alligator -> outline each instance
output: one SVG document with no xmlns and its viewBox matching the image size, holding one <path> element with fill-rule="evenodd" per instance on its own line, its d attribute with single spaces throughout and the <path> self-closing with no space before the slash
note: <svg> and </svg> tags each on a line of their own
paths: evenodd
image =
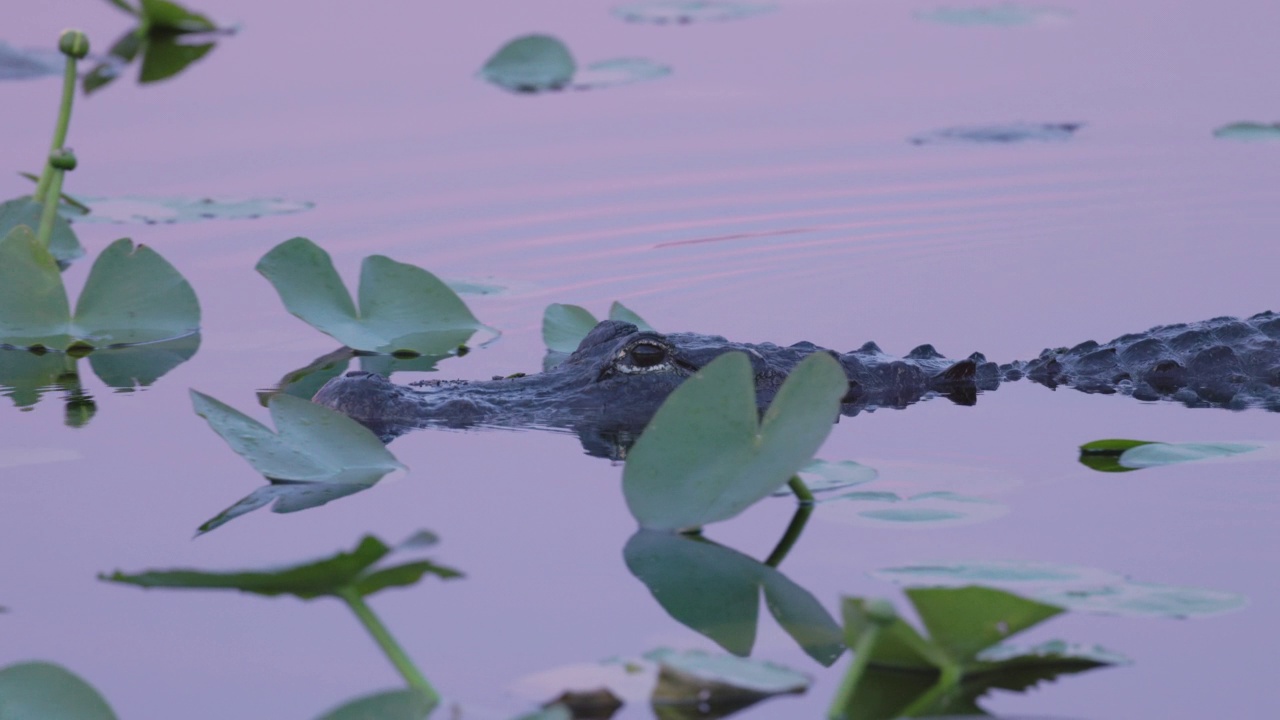
<svg viewBox="0 0 1280 720">
<path fill-rule="evenodd" d="M 930 345 L 921 345 L 900 358 L 887 354 L 871 342 L 842 355 L 805 341 L 788 346 L 736 343 L 721 337 L 689 333 L 661 334 L 611 319 L 599 323 L 564 361 L 539 374 L 494 378 L 488 381 L 428 380 L 401 387 L 376 374 L 356 371 L 328 381 L 312 400 L 344 413 L 372 429 L 386 442 L 414 428 L 535 427 L 576 431 L 589 454 L 620 459 L 668 395 L 686 379 L 717 356 L 734 350 L 745 353 L 753 365 L 758 407 L 768 406 L 789 372 L 807 355 L 827 351 L 841 363 L 850 383 L 841 403 L 842 416 L 883 408 L 900 408 L 936 397 L 945 397 L 958 404 L 973 405 L 979 393 L 1023 377 L 1051 388 L 1065 386 L 1089 393 L 1122 393 L 1140 400 L 1175 400 L 1192 407 L 1263 408 L 1280 413 L 1280 315 L 1266 311 L 1244 320 L 1225 317 L 1194 323 L 1162 326 L 1105 343 L 1085 342 L 1070 348 L 1045 349 L 1036 359 L 998 365 L 976 352 L 960 360 L 947 359 Z"/>
</svg>

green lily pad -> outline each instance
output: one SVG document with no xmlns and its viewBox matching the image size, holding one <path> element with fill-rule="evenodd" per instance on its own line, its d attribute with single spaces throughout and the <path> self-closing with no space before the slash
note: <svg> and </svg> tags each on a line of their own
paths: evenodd
<svg viewBox="0 0 1280 720">
<path fill-rule="evenodd" d="M 139 19 L 138 26 L 128 31 L 113 44 L 106 58 L 84 75 L 83 87 L 87 95 L 115 80 L 127 66 L 140 56 L 142 60 L 139 75 L 140 84 L 152 83 L 169 78 L 181 72 L 212 50 L 216 36 L 234 33 L 232 29 L 220 28 L 205 15 L 197 13 L 169 0 L 141 0 L 137 8 L 111 0 L 116 5 Z"/>
<path fill-rule="evenodd" d="M 1213 137 L 1221 139 L 1246 142 L 1263 142 L 1280 140 L 1280 123 L 1237 122 L 1220 127 L 1213 131 Z"/>
<path fill-rule="evenodd" d="M 478 76 L 513 93 L 530 94 L 557 91 L 571 87 L 578 90 L 600 88 L 657 78 L 670 73 L 670 68 L 641 58 L 623 58 L 600 61 L 580 69 L 566 45 L 558 39 L 547 35 L 529 35 L 512 40 L 497 51 L 480 70 Z"/>
<path fill-rule="evenodd" d="M 645 653 L 645 658 L 660 665 L 659 682 L 652 699 L 655 704 L 691 702 L 712 705 L 740 704 L 778 695 L 804 693 L 813 682 L 810 676 L 775 663 L 726 655 L 711 654 L 700 650 L 677 651 L 665 647 Z"/>
<path fill-rule="evenodd" d="M 430 715 L 438 703 L 418 690 L 407 688 L 384 691 L 357 698 L 323 714 L 316 720 L 422 720 Z"/>
<path fill-rule="evenodd" d="M 828 461 L 815 458 L 798 473 L 811 493 L 818 494 L 864 484 L 875 480 L 879 474 L 877 470 L 853 461 Z M 789 497 L 793 495 L 790 489 L 773 492 L 774 497 Z"/>
<path fill-rule="evenodd" d="M 749 655 L 755 642 L 761 594 L 774 618 L 808 655 L 824 666 L 831 666 L 844 651 L 839 625 L 813 596 L 777 570 L 733 550 L 701 538 L 640 529 L 624 547 L 624 558 L 631 573 L 643 582 L 666 612 L 679 622 L 714 641 L 728 652 L 742 656 Z"/>
<path fill-rule="evenodd" d="M 1079 122 L 1057 123 L 1036 123 L 1017 122 L 1005 124 L 950 127 L 910 137 L 909 142 L 916 145 L 949 144 L 1014 144 L 1026 142 L 1064 142 L 1070 140 L 1084 124 Z"/>
<path fill-rule="evenodd" d="M 314 203 L 273 198 L 244 199 L 124 196 L 112 197 L 74 196 L 73 200 L 87 208 L 87 212 L 72 206 L 61 207 L 62 214 L 77 223 L 168 224 L 227 219 L 249 219 L 302 212 L 314 208 Z"/>
<path fill-rule="evenodd" d="M 543 341 L 549 351 L 568 354 L 576 350 L 580 343 L 599 322 L 588 310 L 577 305 L 557 304 L 548 305 L 544 312 L 542 327 Z M 632 323 L 643 331 L 653 331 L 652 327 L 636 313 L 615 300 L 610 307 L 609 319 Z"/>
<path fill-rule="evenodd" d="M 334 268 L 329 254 L 306 238 L 299 237 L 277 245 L 260 260 L 256 267 L 275 287 L 286 307 L 292 314 L 351 348 L 370 352 L 443 356 L 454 352 L 478 330 L 486 327 L 478 321 L 459 297 L 434 275 L 420 268 L 377 255 L 366 257 L 362 265 L 359 289 L 359 312 Z"/>
<path fill-rule="evenodd" d="M 206 395 L 192 390 L 191 395 L 194 408 L 227 443 L 265 477 L 279 481 L 357 485 L 371 485 L 392 471 L 405 469 L 371 431 L 344 415 L 302 399 L 283 394 L 272 397 L 268 406 L 278 430 L 278 434 L 250 417 Z"/>
<path fill-rule="evenodd" d="M 64 72 L 66 59 L 59 51 L 40 48 L 17 48 L 0 41 L 0 80 L 21 80 L 60 75 Z"/>
<path fill-rule="evenodd" d="M 1027 6 L 1007 2 L 998 5 L 983 7 L 952 8 L 948 7 L 916 12 L 915 16 L 922 21 L 951 26 L 974 26 L 978 27 L 991 26 L 1006 27 L 1057 24 L 1068 21 L 1072 18 L 1072 12 L 1056 8 Z"/>
<path fill-rule="evenodd" d="M 989 562 L 945 563 L 887 568 L 875 572 L 872 576 L 893 582 L 915 586 L 950 586 L 977 582 L 1010 590 L 1029 597 L 1076 611 L 1113 615 L 1187 618 L 1221 614 L 1238 610 L 1247 605 L 1247 598 L 1239 594 L 1198 588 L 1182 587 L 1134 581 L 1116 573 L 1090 568 L 1041 563 L 993 561 Z"/>
<path fill-rule="evenodd" d="M 99 575 L 100 580 L 151 588 L 207 589 L 229 589 L 266 596 L 291 595 L 306 600 L 353 591 L 362 596 L 369 596 L 387 588 L 412 586 L 428 573 L 445 580 L 462 576 L 458 571 L 426 560 L 417 560 L 394 565 L 380 563 L 394 552 L 402 553 L 420 550 L 431 545 L 434 535 L 420 533 L 393 549 L 374 536 L 365 536 L 351 552 L 342 552 L 316 561 L 272 570 L 254 571 L 212 572 L 190 569 L 148 571 L 136 574 L 117 572 Z"/>
<path fill-rule="evenodd" d="M 787 378 L 762 420 L 758 420 L 752 367 L 745 354 L 733 352 L 717 358 L 685 382 L 667 398 L 630 451 L 623 473 L 623 490 L 629 510 L 644 528 L 677 531 L 731 518 L 778 489 L 809 462 L 832 429 L 848 380 L 836 361 L 823 352 L 805 358 Z"/>
<path fill-rule="evenodd" d="M 0 241 L 0 344 L 19 347 L 65 350 L 74 346 L 88 349 L 163 341 L 192 334 L 199 328 L 199 306 L 192 288 L 178 272 L 154 251 L 123 238 L 108 246 L 95 261 L 72 316 L 56 260 L 39 244 L 31 230 L 19 225 Z"/>
<path fill-rule="evenodd" d="M 7 720 L 116 720 L 116 716 L 100 693 L 82 679 L 59 665 L 43 662 L 24 662 L 0 669 L 0 718 Z"/>
<path fill-rule="evenodd" d="M 1091 442 L 1080 446 L 1080 462 L 1090 468 L 1102 472 L 1127 472 L 1137 469 L 1123 466 L 1119 462 L 1119 458 L 1127 449 L 1148 444 L 1152 441 L 1146 441 L 1122 439 L 1105 439 Z"/>
<path fill-rule="evenodd" d="M 532 93 L 563 89 L 571 82 L 578 66 L 566 45 L 556 38 L 546 35 L 530 35 L 514 39 L 498 50 L 485 64 L 480 71 L 480 76 L 492 83 L 513 92 Z"/>
<path fill-rule="evenodd" d="M 366 482 L 275 482 L 259 488 L 198 527 L 197 536 L 210 532 L 239 517 L 272 503 L 272 512 L 279 514 L 291 513 L 322 506 L 330 502 L 368 489 L 374 486 L 377 480 Z"/>
<path fill-rule="evenodd" d="M 865 491 L 844 494 L 820 501 L 820 516 L 864 527 L 931 528 L 950 527 L 984 522 L 1006 515 L 1010 509 L 1005 505 L 985 498 L 948 492 L 929 492 L 906 497 L 890 492 Z"/>
<path fill-rule="evenodd" d="M 7 236 L 16 226 L 25 225 L 33 231 L 38 229 L 43 211 L 43 204 L 35 200 L 33 196 L 24 196 L 0 204 L 0 238 Z M 65 268 L 73 261 L 83 256 L 85 252 L 67 221 L 59 216 L 55 216 L 48 250 L 60 267 Z"/>
<path fill-rule="evenodd" d="M 728 1 L 686 0 L 647 0 L 643 2 L 633 2 L 617 6 L 611 10 L 611 14 L 627 22 L 654 24 L 688 24 L 697 22 L 735 20 L 775 11 L 776 7 L 768 4 Z"/>
<path fill-rule="evenodd" d="M 1118 463 L 1123 467 L 1137 469 L 1189 462 L 1224 459 L 1261 450 L 1264 446 L 1260 444 L 1230 443 L 1149 443 L 1126 450 L 1119 456 Z"/>
</svg>

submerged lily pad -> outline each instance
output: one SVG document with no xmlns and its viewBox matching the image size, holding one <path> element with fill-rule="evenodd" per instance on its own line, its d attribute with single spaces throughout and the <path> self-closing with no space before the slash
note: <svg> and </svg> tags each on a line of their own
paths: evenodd
<svg viewBox="0 0 1280 720">
<path fill-rule="evenodd" d="M 931 528 L 951 527 L 985 522 L 1006 515 L 1010 509 L 1005 505 L 989 499 L 946 492 L 932 492 L 903 497 L 891 492 L 865 491 L 844 494 L 820 501 L 821 517 L 864 527 Z"/>
<path fill-rule="evenodd" d="M 22 80 L 63 74 L 67 58 L 59 51 L 40 48 L 18 48 L 0 41 L 0 80 Z"/>
<path fill-rule="evenodd" d="M 1127 616 L 1186 617 L 1214 615 L 1238 610 L 1248 603 L 1243 595 L 1213 590 L 1138 582 L 1111 572 L 1089 568 L 1041 563 L 991 561 L 993 562 L 946 563 L 888 568 L 872 573 L 877 578 L 913 586 L 952 586 L 977 582 L 1003 588 L 1076 611 Z"/>
<path fill-rule="evenodd" d="M 1213 136 L 1221 139 L 1248 142 L 1280 141 L 1280 123 L 1271 123 L 1239 122 L 1217 128 L 1213 132 Z"/>
<path fill-rule="evenodd" d="M 614 7 L 611 12 L 614 16 L 628 22 L 656 24 L 688 24 L 697 22 L 734 20 L 770 12 L 776 9 L 775 5 L 747 2 L 703 0 L 648 0 L 643 2 L 634 2 Z"/>
<path fill-rule="evenodd" d="M 835 360 L 823 352 L 806 357 L 787 378 L 761 421 L 758 414 L 752 367 L 744 353 L 732 352 L 718 357 L 685 382 L 667 398 L 630 451 L 623 473 L 623 491 L 629 510 L 644 528 L 677 531 L 731 518 L 778 489 L 810 461 L 832 428 L 849 381 Z"/>
<path fill-rule="evenodd" d="M 575 305 L 557 303 L 546 306 L 542 323 L 542 335 L 544 343 L 549 351 L 568 354 L 576 350 L 583 339 L 599 322 L 587 309 Z M 652 331 L 652 327 L 637 314 L 615 300 L 609 311 L 609 319 L 632 323 L 643 331 Z"/>
<path fill-rule="evenodd" d="M 18 226 L 0 241 L 0 345 L 54 350 L 89 349 L 162 341 L 189 335 L 198 331 L 200 312 L 194 291 L 174 267 L 149 248 L 124 239 L 112 243 L 96 259 L 72 315 L 56 261 L 26 226 Z"/>
<path fill-rule="evenodd" d="M 1084 124 L 1079 122 L 1057 123 L 1037 123 L 1018 122 L 1005 124 L 950 127 L 910 137 L 908 141 L 915 145 L 936 144 L 1012 144 L 1026 142 L 1064 142 L 1070 140 Z"/>
<path fill-rule="evenodd" d="M 43 662 L 23 662 L 0 669 L 0 717 L 4 720 L 116 720 L 116 716 L 100 693 L 82 679 L 59 665 Z"/>
<path fill-rule="evenodd" d="M 371 352 L 443 356 L 456 351 L 478 330 L 484 328 L 458 296 L 435 276 L 423 269 L 378 255 L 365 257 L 362 267 L 359 288 L 359 312 L 335 269 L 329 254 L 306 238 L 298 237 L 277 245 L 258 262 L 256 269 L 271 282 L 292 314 L 351 348 Z"/>
<path fill-rule="evenodd" d="M 33 231 L 38 229 L 43 211 L 43 204 L 35 200 L 33 196 L 24 196 L 0 204 L 0 239 L 6 236 L 15 228 L 23 224 Z M 73 261 L 83 256 L 85 252 L 67 221 L 60 216 L 55 215 L 48 250 L 60 267 L 65 268 Z"/>
<path fill-rule="evenodd" d="M 479 71 L 478 75 L 489 82 L 514 93 L 530 94 L 562 90 L 571 86 L 575 89 L 591 89 L 655 78 L 669 73 L 670 69 L 647 60 L 628 58 L 596 62 L 579 71 L 579 67 L 565 44 L 557 38 L 546 35 L 530 35 L 514 39 L 498 50 Z"/>
<path fill-rule="evenodd" d="M 1011 3 L 1003 3 L 995 6 L 957 8 L 945 7 L 932 10 L 915 12 L 915 16 L 921 20 L 939 24 L 955 26 L 1020 26 L 1054 24 L 1070 20 L 1072 13 L 1066 10 L 1048 7 L 1034 7 Z"/>
<path fill-rule="evenodd" d="M 877 470 L 853 461 L 828 461 L 815 458 L 798 473 L 811 493 L 818 494 L 867 483 L 876 479 L 879 474 Z M 774 497 L 791 497 L 794 493 L 789 489 L 773 492 Z"/>
<path fill-rule="evenodd" d="M 74 196 L 75 201 L 88 208 L 88 212 L 66 205 L 60 210 L 64 216 L 78 223 L 157 224 L 169 224 L 221 219 L 253 219 L 268 216 L 298 213 L 313 208 L 315 203 L 273 198 L 244 199 L 124 196 L 110 197 Z"/>
</svg>

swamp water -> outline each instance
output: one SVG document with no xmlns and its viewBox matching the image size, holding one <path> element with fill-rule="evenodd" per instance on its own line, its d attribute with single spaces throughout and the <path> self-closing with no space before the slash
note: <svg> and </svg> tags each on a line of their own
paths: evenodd
<svg viewBox="0 0 1280 720">
<path fill-rule="evenodd" d="M 141 591 L 97 581 L 97 572 L 173 567 L 251 568 L 290 564 L 351 547 L 366 532 L 393 542 L 427 528 L 442 538 L 431 556 L 467 576 L 380 595 L 370 602 L 425 673 L 466 718 L 508 718 L 560 692 L 531 678 L 552 669 L 666 648 L 717 648 L 669 616 L 623 561 L 635 524 L 622 501 L 619 466 L 584 454 L 575 436 L 542 432 L 414 432 L 389 446 L 411 473 L 316 509 L 284 515 L 259 510 L 192 541 L 197 526 L 263 483 L 191 410 L 190 387 L 265 419 L 254 394 L 336 345 L 288 314 L 253 264 L 276 243 L 301 234 L 324 246 L 352 287 L 360 257 L 378 252 L 496 292 L 464 296 L 477 317 L 504 333 L 499 341 L 442 364 L 432 377 L 481 378 L 540 368 L 542 309 L 551 302 L 578 303 L 600 315 L 618 298 L 658 328 L 851 350 L 869 339 L 898 354 L 926 341 L 954 358 L 978 349 L 999 363 L 1160 324 L 1277 309 L 1280 144 L 1215 138 L 1212 131 L 1234 122 L 1280 120 L 1269 67 L 1280 6 L 1257 0 L 1225 11 L 1210 4 L 1060 2 L 1043 12 L 940 13 L 941 3 L 777 1 L 773 12 L 688 24 L 628 23 L 598 2 L 275 3 L 211 0 L 193 8 L 243 28 L 175 80 L 140 88 L 130 76 L 78 103 L 69 138 L 81 162 L 64 189 L 88 197 L 280 198 L 295 214 L 177 224 L 75 225 L 91 255 L 122 235 L 156 248 L 192 282 L 204 310 L 199 351 L 143 392 L 115 392 L 79 366 L 98 411 L 81 427 L 68 427 L 58 391 L 27 408 L 0 406 L 0 528 L 5 543 L 0 666 L 37 658 L 62 664 L 95 685 L 122 718 L 313 717 L 349 698 L 400 682 L 341 604 L 204 592 Z M 1006 578 L 1031 564 L 1070 568 L 1093 587 L 1126 588 L 1127 604 L 1097 600 L 1019 638 L 1100 644 L 1133 662 L 982 700 L 993 715 L 1098 718 L 1272 717 L 1280 706 L 1270 685 L 1280 600 L 1277 464 L 1270 452 L 1101 474 L 1076 461 L 1080 444 L 1103 438 L 1274 444 L 1280 415 L 1195 409 L 1014 382 L 964 407 L 941 400 L 842 419 L 817 456 L 877 470 L 862 499 L 819 508 L 780 569 L 837 615 L 841 595 L 885 596 L 903 610 L 902 568 L 979 565 Z M 670 75 L 628 85 L 530 95 L 509 93 L 474 76 L 496 47 L 530 31 L 559 36 L 581 62 L 638 57 L 672 68 Z M 128 25 L 107 2 L 49 0 L 0 8 L 0 26 L 9 45 L 49 47 L 63 26 L 82 27 L 101 51 Z M 814 662 L 763 611 L 752 655 L 814 675 L 806 695 L 767 700 L 735 718 L 822 717 L 848 656 L 828 670 Z M 2 167 L 36 171 L 56 103 L 57 79 L 4 82 Z M 789 523 L 795 501 L 777 497 L 707 530 L 708 538 L 760 560 Z M 909 513 L 876 505 L 891 494 L 929 501 Z M 30 192 L 28 181 L 11 174 L 0 182 L 4 198 Z M 988 126 L 1013 126 L 1015 142 L 993 142 Z M 631 702 L 616 717 L 653 717 L 644 703 Z M 78 289 L 89 265 L 81 260 L 65 276 Z M 1163 593 L 1150 584 L 1200 589 L 1197 594 Z"/>
</svg>

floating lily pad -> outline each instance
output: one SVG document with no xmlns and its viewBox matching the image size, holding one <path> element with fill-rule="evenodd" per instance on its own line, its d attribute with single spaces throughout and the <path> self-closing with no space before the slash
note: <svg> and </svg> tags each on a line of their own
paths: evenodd
<svg viewBox="0 0 1280 720">
<path fill-rule="evenodd" d="M 75 201 L 88 208 L 88 212 L 66 205 L 60 210 L 64 216 L 77 223 L 168 224 L 224 219 L 254 219 L 262 217 L 297 213 L 313 208 L 315 203 L 272 198 L 245 199 L 123 196 L 111 197 L 73 196 Z"/>
<path fill-rule="evenodd" d="M 1008 589 L 1023 595 L 1081 612 L 1134 616 L 1185 617 L 1222 614 L 1240 609 L 1248 603 L 1243 595 L 1205 589 L 1164 585 L 1133 581 L 1115 573 L 1090 568 L 1026 562 L 974 562 L 934 564 L 888 568 L 872 573 L 877 578 L 913 586 L 951 586 L 976 582 Z"/>
<path fill-rule="evenodd" d="M 343 552 L 312 562 L 270 570 L 252 571 L 212 572 L 194 569 L 148 571 L 136 574 L 117 572 L 99 575 L 100 580 L 133 585 L 146 588 L 213 589 L 230 589 L 267 596 L 290 595 L 306 600 L 353 591 L 361 596 L 369 596 L 387 588 L 412 586 L 428 573 L 445 580 L 462 576 L 458 571 L 426 560 L 417 560 L 394 565 L 381 563 L 391 554 L 419 551 L 433 544 L 434 536 L 429 533 L 419 533 L 394 548 L 371 536 L 365 536 L 352 552 Z"/>
<path fill-rule="evenodd" d="M 24 225 L 16 227 L 0 243 L 0 345 L 55 350 L 108 348 L 124 345 L 162 341 L 189 335 L 198 331 L 200 313 L 195 294 L 184 278 L 166 261 L 149 248 L 124 239 L 112 243 L 96 259 L 72 315 L 56 260 Z"/>
<path fill-rule="evenodd" d="M 322 506 L 330 502 L 368 489 L 374 486 L 377 480 L 366 482 L 275 482 L 259 488 L 198 527 L 197 536 L 210 532 L 241 516 L 273 503 L 272 512 L 279 514 L 291 513 Z"/>
<path fill-rule="evenodd" d="M 0 203 L 0 238 L 7 236 L 16 226 L 25 225 L 33 231 L 38 230 L 44 205 L 37 201 L 31 195 Z M 60 216 L 55 216 L 48 249 L 60 267 L 65 268 L 73 261 L 83 256 L 85 252 L 67 221 Z"/>
<path fill-rule="evenodd" d="M 909 142 L 917 145 L 934 144 L 1013 144 L 1027 142 L 1064 142 L 1070 140 L 1084 124 L 1075 122 L 1063 123 L 1034 123 L 1018 122 L 1005 124 L 950 127 L 926 133 L 909 138 Z"/>
<path fill-rule="evenodd" d="M 458 296 L 435 276 L 423 269 L 378 255 L 365 257 L 362 267 L 359 289 L 359 312 L 334 268 L 329 254 L 308 239 L 299 237 L 280 244 L 264 255 L 255 268 L 275 287 L 286 307 L 292 314 L 351 348 L 364 351 L 410 355 L 444 356 L 457 351 L 477 330 L 484 328 Z"/>
<path fill-rule="evenodd" d="M 1280 123 L 1272 123 L 1239 122 L 1216 128 L 1212 136 L 1222 139 L 1247 142 L 1280 141 Z"/>
<path fill-rule="evenodd" d="M 953 26 L 999 26 L 1004 27 L 1055 24 L 1069 21 L 1073 14 L 1069 11 L 1056 8 L 1027 6 L 1011 3 L 1005 3 L 993 6 L 957 8 L 945 7 L 932 10 L 915 12 L 915 16 L 921 20 L 934 23 Z"/>
<path fill-rule="evenodd" d="M 798 472 L 810 493 L 818 494 L 863 484 L 875 480 L 879 474 L 875 469 L 853 461 L 828 461 L 820 459 L 815 459 Z M 794 493 L 789 489 L 773 492 L 774 497 L 791 497 Z"/>
<path fill-rule="evenodd" d="M 407 688 L 383 691 L 355 699 L 323 714 L 316 720 L 423 720 L 429 716 L 438 703 L 418 690 Z"/>
<path fill-rule="evenodd" d="M 570 87 L 581 90 L 613 86 L 657 78 L 670 73 L 670 68 L 645 59 L 635 58 L 624 58 L 599 61 L 580 69 L 569 50 L 562 41 L 548 35 L 529 35 L 510 41 L 489 59 L 479 72 L 480 77 L 511 92 L 528 94 L 558 91 Z"/>
<path fill-rule="evenodd" d="M 920 528 L 951 527 L 985 522 L 1005 515 L 1009 510 L 1006 505 L 989 499 L 946 492 L 933 492 L 904 497 L 892 492 L 865 491 L 849 493 L 821 500 L 819 512 L 824 519 L 835 519 L 855 525 L 869 527 Z"/>
<path fill-rule="evenodd" d="M 63 74 L 67 58 L 59 51 L 40 48 L 18 48 L 0 41 L 0 80 L 22 80 Z"/>
<path fill-rule="evenodd" d="M 572 353 L 586 336 L 599 322 L 588 310 L 577 305 L 557 304 L 548 305 L 544 312 L 542 327 L 542 334 L 545 346 L 551 351 L 566 354 Z M 652 327 L 637 314 L 615 300 L 610 309 L 609 319 L 632 323 L 644 331 L 652 331 Z"/>
<path fill-rule="evenodd" d="M 673 0 L 649 0 L 644 2 L 634 2 L 614 7 L 611 12 L 614 16 L 628 22 L 656 24 L 688 24 L 697 22 L 735 20 L 774 11 L 776 7 L 769 4 L 723 1 Z"/>
<path fill-rule="evenodd" d="M 801 362 L 784 383 L 762 419 L 758 421 L 753 370 L 745 354 L 734 352 L 719 356 L 683 384 L 667 398 L 629 453 L 623 476 L 623 490 L 629 510 L 644 528 L 667 530 L 681 530 L 731 518 L 778 489 L 809 462 L 830 431 L 849 381 L 835 360 L 825 353 L 814 353 Z"/>
<path fill-rule="evenodd" d="M 24 662 L 0 669 L 0 718 L 7 720 L 116 720 L 116 716 L 100 693 L 78 676 L 60 666 L 44 662 Z"/>
<path fill-rule="evenodd" d="M 679 651 L 663 648 L 646 653 L 645 658 L 660 664 L 659 680 L 652 697 L 654 705 L 675 704 L 691 704 L 710 707 L 744 707 L 769 697 L 780 695 L 804 693 L 812 683 L 812 677 L 778 664 L 727 655 L 717 655 L 698 650 Z"/>
<path fill-rule="evenodd" d="M 1127 450 L 1121 454 L 1118 461 L 1121 466 L 1136 469 L 1147 468 L 1173 464 L 1230 458 L 1235 456 L 1260 450 L 1265 446 L 1258 444 L 1232 443 L 1149 443 Z"/>
</svg>

